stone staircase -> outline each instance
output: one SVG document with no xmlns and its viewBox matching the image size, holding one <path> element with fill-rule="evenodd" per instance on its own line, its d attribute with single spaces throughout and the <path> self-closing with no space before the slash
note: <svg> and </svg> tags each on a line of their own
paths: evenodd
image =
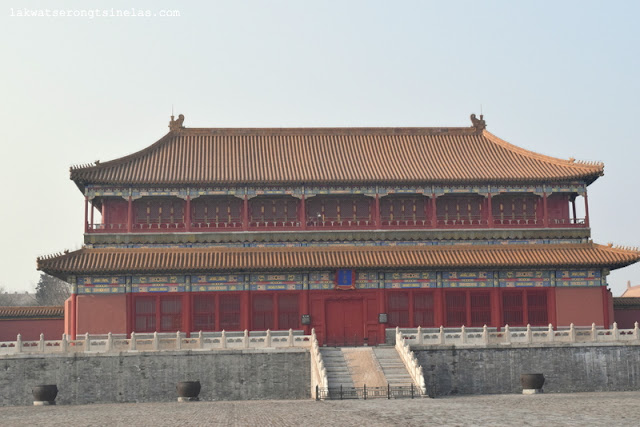
<svg viewBox="0 0 640 427">
<path fill-rule="evenodd" d="M 404 386 L 410 387 L 413 382 L 402 361 L 395 347 L 322 347 L 320 351 L 327 373 L 328 384 L 330 388 L 349 387 L 361 387 L 365 384 L 369 387 Z"/>
<path fill-rule="evenodd" d="M 349 387 L 354 387 L 354 383 L 346 360 L 341 348 L 331 347 L 321 347 L 320 351 L 327 374 L 328 384 L 330 388 Z"/>
<path fill-rule="evenodd" d="M 382 370 L 388 384 L 392 386 L 410 386 L 413 384 L 413 380 L 406 368 L 395 347 L 387 347 L 382 346 L 378 347 L 374 347 L 373 352 Z"/>
</svg>

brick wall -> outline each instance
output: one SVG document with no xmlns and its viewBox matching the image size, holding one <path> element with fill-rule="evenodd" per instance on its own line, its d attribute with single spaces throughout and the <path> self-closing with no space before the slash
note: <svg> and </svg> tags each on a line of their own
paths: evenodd
<svg viewBox="0 0 640 427">
<path fill-rule="evenodd" d="M 81 354 L 69 356 L 53 355 L 36 356 L 30 355 L 6 356 L 0 359 L 0 406 L 31 405 L 33 401 L 31 387 L 40 384 L 57 384 L 59 391 L 56 403 L 61 404 L 77 404 L 123 402 L 177 401 L 176 384 L 180 381 L 199 380 L 202 385 L 200 400 L 295 399 L 308 399 L 310 395 L 310 355 L 306 349 L 273 350 L 229 350 L 210 352 L 198 352 L 124 353 L 112 355 L 87 355 Z"/>
<path fill-rule="evenodd" d="M 544 373 L 546 380 L 543 391 L 552 393 L 640 390 L 640 345 L 621 345 L 619 346 L 569 346 L 509 348 L 461 349 L 452 348 L 428 350 L 412 347 L 423 369 L 428 393 L 438 395 L 519 393 L 523 390 L 520 385 L 520 373 Z"/>
</svg>

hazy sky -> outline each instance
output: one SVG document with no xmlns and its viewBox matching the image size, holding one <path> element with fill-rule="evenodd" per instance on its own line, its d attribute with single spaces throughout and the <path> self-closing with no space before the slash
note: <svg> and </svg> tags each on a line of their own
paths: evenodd
<svg viewBox="0 0 640 427">
<path fill-rule="evenodd" d="M 640 150 L 635 130 L 640 116 L 640 28 L 637 24 L 640 2 L 628 1 L 299 1 L 39 1 L 4 1 L 0 22 L 0 122 L 2 126 L 0 165 L 3 192 L 0 222 L 3 227 L 0 260 L 0 285 L 11 291 L 32 290 L 38 278 L 36 256 L 82 246 L 83 196 L 69 179 L 69 165 L 116 158 L 150 145 L 166 133 L 172 105 L 186 116 L 186 127 L 414 126 L 469 126 L 469 113 L 479 113 L 481 104 L 490 131 L 515 145 L 557 157 L 604 161 L 605 175 L 588 188 L 594 242 L 639 245 L 637 186 Z M 120 10 L 135 13 L 149 11 L 150 17 L 53 17 L 23 16 L 39 8 L 75 13 L 95 8 L 116 14 Z M 615 296 L 621 294 L 628 280 L 640 285 L 640 265 L 614 271 L 608 279 Z M 160 17 L 163 10 L 179 11 L 180 17 Z"/>
</svg>

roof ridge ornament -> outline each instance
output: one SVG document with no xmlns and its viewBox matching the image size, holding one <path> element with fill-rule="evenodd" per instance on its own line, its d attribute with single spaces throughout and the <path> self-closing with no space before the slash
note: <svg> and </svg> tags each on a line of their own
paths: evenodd
<svg viewBox="0 0 640 427">
<path fill-rule="evenodd" d="M 169 126 L 170 130 L 171 131 L 178 131 L 184 128 L 183 124 L 184 120 L 184 116 L 183 114 L 179 114 L 178 119 L 174 121 L 174 117 L 172 114 L 171 119 Z"/>
<path fill-rule="evenodd" d="M 472 123 L 472 127 L 474 127 L 475 128 L 477 133 L 481 133 L 485 128 L 486 130 L 486 123 L 483 117 L 484 117 L 483 114 L 480 114 L 480 118 L 478 119 L 475 114 L 471 114 L 470 118 Z"/>
</svg>

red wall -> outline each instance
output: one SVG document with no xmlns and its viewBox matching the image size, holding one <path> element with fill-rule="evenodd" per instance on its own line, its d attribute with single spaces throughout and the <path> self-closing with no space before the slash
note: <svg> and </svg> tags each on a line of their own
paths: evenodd
<svg viewBox="0 0 640 427">
<path fill-rule="evenodd" d="M 604 313 L 608 311 L 608 301 L 605 301 L 603 297 L 604 293 L 602 287 L 595 287 L 591 288 L 583 287 L 578 288 L 556 288 L 556 300 L 557 326 L 568 326 L 572 323 L 576 326 L 589 326 L 593 323 L 600 327 L 605 326 Z M 605 312 L 605 305 L 607 307 Z"/>
<path fill-rule="evenodd" d="M 617 322 L 618 329 L 633 329 L 635 322 L 640 322 L 640 309 L 617 309 L 614 313 L 615 322 Z"/>
<path fill-rule="evenodd" d="M 60 340 L 64 331 L 64 319 L 4 319 L 0 321 L 0 341 L 16 341 L 18 334 L 21 334 L 22 341 L 29 340 L 39 340 L 41 332 L 46 340 Z"/>
<path fill-rule="evenodd" d="M 126 296 L 123 294 L 116 294 L 112 295 L 77 295 L 77 335 L 88 333 L 93 334 L 105 334 L 109 332 L 122 334 L 127 332 L 126 327 L 127 312 L 126 307 Z M 65 312 L 67 312 L 67 304 L 65 304 Z"/>
</svg>

